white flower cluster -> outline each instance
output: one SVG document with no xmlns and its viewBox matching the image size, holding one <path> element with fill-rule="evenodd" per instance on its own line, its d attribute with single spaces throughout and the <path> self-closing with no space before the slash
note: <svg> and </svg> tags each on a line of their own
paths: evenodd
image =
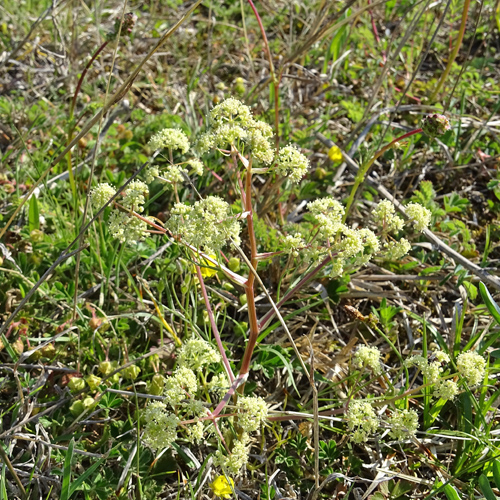
<svg viewBox="0 0 500 500">
<path fill-rule="evenodd" d="M 394 410 L 392 413 L 387 422 L 390 427 L 389 435 L 394 439 L 401 440 L 414 436 L 418 428 L 418 413 L 414 410 Z"/>
<path fill-rule="evenodd" d="M 379 419 L 370 403 L 365 401 L 361 401 L 351 401 L 347 412 L 348 428 L 354 431 L 352 438 L 354 442 L 359 443 L 367 441 L 369 435 L 375 433 L 379 426 Z"/>
<path fill-rule="evenodd" d="M 357 266 L 365 265 L 380 249 L 379 239 L 370 229 L 352 229 L 343 223 L 344 208 L 340 203 L 331 197 L 326 197 L 310 202 L 307 206 L 317 226 L 316 231 L 316 237 L 307 243 L 298 232 L 284 239 L 283 251 L 297 257 L 299 247 L 305 260 L 316 260 L 330 252 L 336 254 L 332 266 L 332 276 L 341 275 L 347 263 Z"/>
<path fill-rule="evenodd" d="M 149 192 L 147 185 L 141 181 L 133 180 L 127 187 L 122 196 L 120 203 L 127 212 L 114 208 L 109 217 L 109 230 L 112 236 L 116 238 L 121 242 L 126 242 L 133 243 L 142 240 L 147 234 L 147 226 L 146 222 L 134 216 L 131 212 L 141 213 L 144 209 L 145 197 Z M 116 192 L 109 184 L 103 183 L 95 187 L 91 192 L 91 202 L 94 209 L 98 210 L 113 197 Z"/>
<path fill-rule="evenodd" d="M 231 452 L 229 455 L 224 454 L 220 449 L 215 453 L 213 462 L 215 466 L 219 466 L 227 475 L 233 475 L 238 474 L 248 461 L 248 445 L 250 441 L 250 437 L 247 433 L 243 433 L 238 439 L 234 440 Z"/>
<path fill-rule="evenodd" d="M 270 141 L 273 134 L 272 128 L 266 123 L 253 118 L 249 107 L 234 98 L 228 98 L 213 108 L 209 115 L 211 130 L 201 136 L 197 144 L 197 148 L 201 155 L 214 148 L 227 148 L 227 146 L 234 146 L 241 151 L 244 147 L 248 147 L 254 160 L 265 165 L 271 164 L 274 158 L 273 146 Z"/>
<path fill-rule="evenodd" d="M 172 376 L 168 377 L 163 386 L 164 401 L 150 403 L 143 413 L 145 425 L 144 442 L 154 450 L 161 450 L 169 446 L 177 439 L 178 433 L 183 432 L 183 436 L 190 442 L 198 442 L 203 439 L 210 425 L 209 420 L 200 420 L 208 414 L 204 404 L 197 398 L 201 388 L 206 387 L 221 396 L 227 391 L 229 384 L 224 374 L 213 375 L 211 381 L 206 385 L 206 372 L 210 365 L 220 363 L 221 358 L 218 352 L 205 340 L 193 337 L 184 343 L 178 354 L 178 365 Z M 231 452 L 227 454 L 220 450 L 215 453 L 214 464 L 221 467 L 227 474 L 238 474 L 248 460 L 248 445 L 250 441 L 250 433 L 257 431 L 268 416 L 268 406 L 262 398 L 240 396 L 235 409 L 238 417 L 231 417 L 232 425 L 219 424 L 227 431 L 227 442 L 232 442 Z M 236 423 L 239 430 L 237 438 L 229 435 L 229 428 L 233 428 Z M 182 422 L 189 419 L 199 421 L 187 423 Z"/>
<path fill-rule="evenodd" d="M 415 231 L 420 232 L 424 231 L 429 225 L 431 221 L 431 213 L 428 209 L 417 203 L 411 203 L 406 206 L 406 212 L 414 226 Z"/>
<path fill-rule="evenodd" d="M 151 137 L 149 143 L 154 150 L 164 149 L 177 150 L 184 154 L 190 149 L 189 139 L 182 130 L 173 128 L 166 128 Z"/>
<path fill-rule="evenodd" d="M 390 232 L 397 232 L 404 228 L 404 220 L 395 214 L 395 207 L 391 202 L 387 200 L 382 200 L 376 207 L 372 212 L 372 216 L 375 221 L 381 224 L 383 230 Z"/>
<path fill-rule="evenodd" d="M 192 337 L 189 341 L 185 342 L 178 355 L 178 364 L 181 366 L 188 366 L 193 370 L 197 371 L 205 365 L 213 363 L 218 363 L 222 360 L 220 354 L 208 343 L 202 339 Z"/>
<path fill-rule="evenodd" d="M 443 365 L 446 365 L 450 360 L 449 356 L 443 351 L 435 350 L 432 354 L 432 358 L 436 358 L 434 361 L 430 361 L 426 358 L 420 355 L 416 355 L 409 358 L 406 363 L 408 367 L 415 366 L 421 371 L 425 378 L 424 383 L 433 384 L 433 397 L 445 400 L 453 400 L 458 393 L 458 386 L 453 380 L 444 380 L 442 376 L 444 369 Z"/>
<path fill-rule="evenodd" d="M 205 415 L 206 411 L 203 403 L 196 398 L 200 387 L 198 378 L 203 368 L 210 364 L 220 362 L 220 357 L 210 344 L 202 339 L 193 337 L 186 341 L 179 352 L 178 365 L 174 373 L 166 379 L 163 385 L 163 401 L 156 401 L 148 404 L 144 412 L 145 427 L 144 440 L 148 446 L 156 450 L 160 450 L 169 446 L 177 439 L 178 425 L 182 418 L 196 419 Z M 192 443 L 202 439 L 205 428 L 205 421 L 199 421 L 186 427 L 185 437 Z"/>
<path fill-rule="evenodd" d="M 151 166 L 146 170 L 145 179 L 148 184 L 152 183 L 155 179 L 163 183 L 171 184 L 182 183 L 187 179 L 189 175 L 195 174 L 201 176 L 204 171 L 204 164 L 198 159 L 191 159 L 186 162 L 178 164 L 168 164 L 160 169 L 158 165 Z"/>
<path fill-rule="evenodd" d="M 306 173 L 309 168 L 309 161 L 306 156 L 299 151 L 294 145 L 289 145 L 280 149 L 277 160 L 276 170 L 280 175 L 287 176 L 294 182 L 299 182 Z"/>
<path fill-rule="evenodd" d="M 360 369 L 365 368 L 369 369 L 376 375 L 380 374 L 382 370 L 380 363 L 380 350 L 376 347 L 370 347 L 365 345 L 361 345 L 357 350 L 354 356 L 353 363 L 354 366 Z"/>
<path fill-rule="evenodd" d="M 107 183 L 101 183 L 91 190 L 91 199 L 92 207 L 97 211 L 99 210 L 115 195 L 116 191 L 114 188 Z"/>
<path fill-rule="evenodd" d="M 237 474 L 248 461 L 248 445 L 250 441 L 250 437 L 249 433 L 257 431 L 267 418 L 268 413 L 268 409 L 267 405 L 263 399 L 258 397 L 246 397 L 242 396 L 238 398 L 237 409 L 238 414 L 237 421 L 240 431 L 238 438 L 233 440 L 231 453 L 226 455 L 222 450 L 218 450 L 214 457 L 214 465 L 220 466 L 227 475 L 232 474 Z"/>
<path fill-rule="evenodd" d="M 144 435 L 144 440 L 148 446 L 155 450 L 160 450 L 169 447 L 177 438 L 177 427 L 180 420 L 173 414 L 165 412 L 165 406 L 162 402 L 154 401 L 149 404 L 145 409 L 143 415 L 144 422 L 146 427 L 146 431 Z"/>
<path fill-rule="evenodd" d="M 480 384 L 484 380 L 486 372 L 486 360 L 480 355 L 472 351 L 469 351 L 461 354 L 457 358 L 457 370 L 470 387 L 474 387 Z"/>
<path fill-rule="evenodd" d="M 203 250 L 207 253 L 214 253 L 232 239 L 238 246 L 240 242 L 240 224 L 232 214 L 229 204 L 217 196 L 210 196 L 190 206 L 182 203 L 174 204 L 167 226 L 174 234 L 181 237 L 184 242 Z"/>
</svg>

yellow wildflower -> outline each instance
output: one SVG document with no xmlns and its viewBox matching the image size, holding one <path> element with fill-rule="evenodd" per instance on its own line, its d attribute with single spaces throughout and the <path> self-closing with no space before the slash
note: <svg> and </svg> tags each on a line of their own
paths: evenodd
<svg viewBox="0 0 500 500">
<path fill-rule="evenodd" d="M 217 270 L 213 268 L 216 266 L 216 265 L 207 259 L 201 259 L 199 264 L 202 277 L 206 279 L 211 277 L 217 274 Z M 209 254 L 209 257 L 215 260 L 217 260 L 217 258 L 215 254 Z M 192 269 L 194 274 L 196 274 L 196 267 L 195 269 L 194 265 Z"/>
<path fill-rule="evenodd" d="M 216 478 L 210 485 L 210 487 L 216 496 L 227 499 L 231 498 L 234 487 L 234 482 L 231 478 L 227 479 L 222 475 Z"/>
<path fill-rule="evenodd" d="M 335 145 L 330 148 L 328 152 L 328 156 L 332 162 L 338 162 L 342 161 L 343 157 L 342 153 L 339 147 Z"/>
</svg>

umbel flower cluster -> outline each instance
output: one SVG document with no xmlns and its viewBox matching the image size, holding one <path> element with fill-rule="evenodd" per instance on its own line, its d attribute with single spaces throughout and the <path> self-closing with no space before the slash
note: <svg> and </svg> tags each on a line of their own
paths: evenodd
<svg viewBox="0 0 500 500">
<path fill-rule="evenodd" d="M 144 182 L 137 180 L 133 180 L 127 187 L 120 199 L 121 203 L 116 203 L 109 217 L 109 229 L 112 236 L 116 238 L 121 242 L 132 241 L 138 241 L 142 239 L 146 236 L 148 227 L 146 221 L 147 217 L 137 217 L 137 214 L 141 214 L 144 210 L 145 197 L 149 194 L 148 186 Z M 93 208 L 97 211 L 101 209 L 116 193 L 115 189 L 107 183 L 102 183 L 92 190 L 91 195 L 91 200 Z"/>
<path fill-rule="evenodd" d="M 307 262 L 317 261 L 328 255 L 334 256 L 331 276 L 341 275 L 348 267 L 359 267 L 365 265 L 376 255 L 389 260 L 398 260 L 408 253 L 411 248 L 410 242 L 404 238 L 396 240 L 389 233 L 395 233 L 404 228 L 405 222 L 395 214 L 395 206 L 390 201 L 382 201 L 374 209 L 372 213 L 373 221 L 378 225 L 379 235 L 367 228 L 353 229 L 343 222 L 345 212 L 344 208 L 338 201 L 331 197 L 326 197 L 310 202 L 307 207 L 315 225 L 313 231 L 304 231 L 298 226 L 289 229 L 295 234 L 284 237 L 283 251 L 295 257 L 300 256 Z M 431 219 L 431 212 L 420 204 L 412 203 L 407 206 L 407 212 L 410 217 L 410 222 L 416 231 L 421 232 L 427 227 Z"/>
<path fill-rule="evenodd" d="M 214 443 L 216 433 L 221 439 L 221 448 L 216 450 L 213 463 L 228 474 L 238 474 L 248 461 L 248 448 L 251 433 L 256 432 L 266 420 L 268 411 L 266 402 L 258 397 L 239 397 L 236 405 L 227 405 L 230 409 L 229 416 L 213 415 L 209 409 L 212 405 L 203 402 L 200 396 L 208 391 L 213 397 L 221 399 L 231 386 L 223 373 L 212 373 L 219 367 L 221 359 L 219 353 L 205 340 L 193 337 L 185 342 L 178 354 L 177 368 L 171 376 L 163 380 L 163 400 L 149 403 L 142 414 L 145 427 L 143 439 L 148 446 L 159 451 L 170 447 L 178 438 L 194 443 L 212 438 Z"/>
<path fill-rule="evenodd" d="M 450 371 L 447 366 L 450 361 L 449 354 L 435 349 L 428 358 L 421 355 L 411 356 L 406 363 L 407 367 L 417 367 L 421 372 L 424 378 L 424 383 L 432 387 L 432 396 L 443 401 L 454 399 L 458 393 L 461 383 L 472 389 L 478 385 L 484 380 L 486 373 L 486 360 L 480 355 L 473 351 L 462 353 L 457 357 L 456 363 L 458 374 L 450 375 Z M 407 439 L 413 437 L 418 429 L 418 413 L 414 410 L 393 409 L 387 418 L 377 414 L 371 400 L 356 400 L 349 403 L 347 414 L 348 427 L 352 432 L 353 441 L 359 443 L 364 442 L 381 428 L 388 429 L 389 436 L 398 440 Z M 380 351 L 376 347 L 360 346 L 353 357 L 353 366 L 361 370 L 369 370 L 375 375 L 381 375 Z"/>
</svg>

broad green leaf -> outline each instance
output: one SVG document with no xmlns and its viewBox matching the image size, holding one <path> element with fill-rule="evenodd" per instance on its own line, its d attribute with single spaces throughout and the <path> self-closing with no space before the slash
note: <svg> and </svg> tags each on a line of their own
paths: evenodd
<svg viewBox="0 0 500 500">
<path fill-rule="evenodd" d="M 488 479 L 486 475 L 485 474 L 481 474 L 479 478 L 479 486 L 486 500 L 497 500 L 497 498 L 493 492 Z"/>
<path fill-rule="evenodd" d="M 500 489 L 500 462 L 497 460 L 495 460 L 493 464 L 493 475 L 496 486 Z"/>
</svg>

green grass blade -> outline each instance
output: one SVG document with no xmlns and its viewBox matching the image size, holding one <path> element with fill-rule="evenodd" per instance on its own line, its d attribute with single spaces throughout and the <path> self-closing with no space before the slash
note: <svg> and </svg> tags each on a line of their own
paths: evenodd
<svg viewBox="0 0 500 500">
<path fill-rule="evenodd" d="M 1 341 L 3 344 L 6 350 L 13 362 L 17 362 L 18 361 L 18 357 L 7 339 L 4 334 L 1 334 Z"/>
<path fill-rule="evenodd" d="M 40 226 L 39 209 L 37 200 L 36 196 L 33 195 L 30 200 L 29 204 L 28 215 L 28 223 L 30 232 L 34 230 L 38 230 Z"/>
<path fill-rule="evenodd" d="M 500 462 L 497 460 L 495 460 L 493 464 L 493 475 L 495 483 L 495 484 L 499 490 L 500 488 Z"/>
<path fill-rule="evenodd" d="M 443 489 L 448 500 L 461 500 L 459 495 L 455 488 L 450 484 L 446 484 L 443 488 Z"/>
<path fill-rule="evenodd" d="M 486 500 L 497 500 L 497 498 L 493 492 L 488 479 L 485 474 L 481 474 L 478 481 L 480 489 L 484 496 Z"/>
<path fill-rule="evenodd" d="M 490 293 L 482 281 L 479 284 L 479 288 L 482 299 L 489 311 L 498 324 L 500 324 L 500 307 L 494 300 Z"/>
<path fill-rule="evenodd" d="M 71 474 L 71 467 L 74 449 L 74 438 L 69 442 L 67 453 L 65 459 L 63 470 L 63 476 L 60 500 L 69 500 L 70 496 Z"/>
<path fill-rule="evenodd" d="M 90 475 L 105 461 L 105 458 L 101 458 L 91 466 L 80 476 L 71 483 L 69 491 L 69 499 L 76 491 Z"/>
<path fill-rule="evenodd" d="M 2 463 L 2 470 L 0 478 L 0 500 L 8 500 L 8 498 L 6 488 L 6 479 L 5 475 L 6 465 Z"/>
</svg>

